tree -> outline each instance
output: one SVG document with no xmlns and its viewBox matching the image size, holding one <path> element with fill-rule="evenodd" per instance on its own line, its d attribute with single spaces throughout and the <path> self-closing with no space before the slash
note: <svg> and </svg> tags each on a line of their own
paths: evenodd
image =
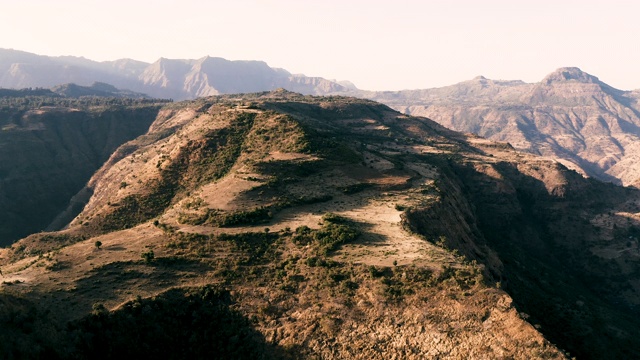
<svg viewBox="0 0 640 360">
<path fill-rule="evenodd" d="M 98 240 L 99 241 L 94 242 L 96 243 L 94 244 L 97 249 L 100 249 L 101 245 L 102 247 L 102 242 Z"/>
</svg>

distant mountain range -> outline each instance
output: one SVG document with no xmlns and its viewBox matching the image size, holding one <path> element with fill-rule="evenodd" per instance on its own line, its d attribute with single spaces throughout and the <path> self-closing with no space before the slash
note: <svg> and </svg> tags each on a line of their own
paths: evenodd
<svg viewBox="0 0 640 360">
<path fill-rule="evenodd" d="M 96 82 L 107 83 L 119 88 L 146 94 L 153 97 L 180 100 L 227 93 L 249 93 L 283 88 L 300 93 L 319 95 L 347 91 L 354 88 L 353 84 L 347 83 L 342 84 L 321 78 L 292 74 L 283 69 L 271 68 L 263 61 L 232 61 L 208 56 L 196 60 L 160 59 L 151 64 L 129 59 L 102 62 L 98 62 L 79 57 L 50 57 L 14 50 L 0 49 L 0 88 L 10 88 L 17 89 L 35 87 L 50 88 L 63 84 L 73 83 L 86 87 Z"/>
<path fill-rule="evenodd" d="M 541 82 L 531 84 L 520 81 L 506 81 L 492 80 L 481 77 L 450 86 L 432 89 L 383 92 L 360 92 L 359 96 L 379 101 L 408 114 L 427 117 L 453 130 L 474 133 L 493 140 L 508 142 L 517 149 L 557 159 L 569 167 L 597 178 L 627 185 L 640 183 L 640 90 L 624 91 L 616 89 L 577 68 L 561 68 L 546 76 Z"/>
<path fill-rule="evenodd" d="M 292 74 L 282 69 L 272 68 L 262 61 L 232 61 L 208 56 L 194 60 L 161 59 L 151 64 L 129 59 L 99 62 L 77 57 L 49 57 L 13 50 L 0 49 L 0 88 L 51 88 L 56 93 L 70 98 L 84 95 L 107 96 L 152 97 L 179 100 L 220 94 L 260 92 L 283 88 L 298 93 L 316 95 L 347 95 L 375 100 L 407 114 L 427 117 L 451 129 L 473 133 L 497 141 L 508 142 L 517 149 L 552 158 L 584 174 L 604 180 L 627 185 L 640 185 L 640 90 L 624 91 L 616 89 L 577 68 L 561 68 L 534 84 L 517 81 L 492 80 L 481 77 L 450 86 L 430 89 L 374 92 L 357 89 L 352 83 Z"/>
</svg>

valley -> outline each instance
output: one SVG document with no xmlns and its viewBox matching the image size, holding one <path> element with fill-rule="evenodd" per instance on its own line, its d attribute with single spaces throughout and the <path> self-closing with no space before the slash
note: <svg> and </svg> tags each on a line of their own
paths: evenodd
<svg viewBox="0 0 640 360">
<path fill-rule="evenodd" d="M 0 245 L 7 246 L 24 236 L 50 228 L 60 228 L 67 224 L 83 206 L 80 201 L 73 201 L 68 215 L 55 218 L 70 206 L 70 200 L 78 193 L 78 200 L 89 195 L 81 191 L 91 176 L 111 155 L 120 145 L 146 132 L 156 116 L 158 111 L 166 102 L 158 100 L 108 99 L 78 99 L 64 98 L 48 92 L 34 96 L 0 97 Z"/>
</svg>

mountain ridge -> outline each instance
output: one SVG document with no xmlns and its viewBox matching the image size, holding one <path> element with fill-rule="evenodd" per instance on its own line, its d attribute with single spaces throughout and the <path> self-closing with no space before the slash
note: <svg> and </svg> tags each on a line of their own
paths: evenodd
<svg viewBox="0 0 640 360">
<path fill-rule="evenodd" d="M 40 349 L 79 350 L 70 329 L 83 328 L 98 339 L 109 334 L 124 334 L 152 322 L 158 334 L 167 334 L 185 312 L 182 304 L 171 314 L 160 311 L 167 298 L 192 294 L 208 301 L 207 293 L 233 308 L 255 334 L 291 356 L 337 358 L 443 357 L 460 358 L 569 358 L 555 344 L 581 358 L 637 357 L 637 307 L 640 302 L 637 274 L 640 196 L 638 190 L 586 179 L 557 162 L 514 150 L 510 145 L 452 131 L 426 118 L 409 116 L 370 100 L 336 96 L 313 97 L 282 90 L 251 94 L 221 95 L 165 105 L 145 134 L 122 145 L 89 181 L 90 201 L 65 231 L 31 235 L 0 252 L 5 289 L 38 303 L 40 311 L 59 320 L 56 341 L 42 340 Z M 107 344 L 123 352 L 129 342 L 117 337 Z M 187 330 L 194 339 L 208 328 L 204 322 Z M 162 348 L 163 344 L 144 342 L 149 346 Z M 155 313 L 162 323 L 147 317 Z"/>
<path fill-rule="evenodd" d="M 640 155 L 637 143 L 640 138 L 640 98 L 637 91 L 624 91 L 611 87 L 597 78 L 577 68 L 560 68 L 545 77 L 541 82 L 529 84 L 517 81 L 497 81 L 480 78 L 441 88 L 395 92 L 361 93 L 361 96 L 385 103 L 396 109 L 409 114 L 428 117 L 454 130 L 474 133 L 498 141 L 507 141 L 518 149 L 557 159 L 584 174 L 604 180 L 627 185 L 637 184 L 640 177 L 640 168 L 636 163 Z"/>
<path fill-rule="evenodd" d="M 43 87 L 48 88 L 67 83 L 75 83 L 82 86 L 88 86 L 95 82 L 109 83 L 119 88 L 147 94 L 154 97 L 180 100 L 226 93 L 242 93 L 272 90 L 279 88 L 286 88 L 292 91 L 320 95 L 332 92 L 341 92 L 349 89 L 336 82 L 320 78 L 308 78 L 303 75 L 293 75 L 283 69 L 271 68 L 264 61 L 244 60 L 230 61 L 222 58 L 206 56 L 199 59 L 173 59 L 161 58 L 151 64 L 130 59 L 98 62 L 80 57 L 67 56 L 49 57 L 16 50 L 0 49 L 0 87 L 17 88 Z"/>
</svg>

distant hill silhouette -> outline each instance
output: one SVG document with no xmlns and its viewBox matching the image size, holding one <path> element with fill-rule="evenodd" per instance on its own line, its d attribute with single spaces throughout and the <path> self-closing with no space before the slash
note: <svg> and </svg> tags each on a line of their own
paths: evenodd
<svg viewBox="0 0 640 360">
<path fill-rule="evenodd" d="M 320 95 L 346 91 L 355 87 L 350 83 L 341 84 L 326 79 L 292 74 L 283 69 L 271 68 L 263 61 L 231 61 L 221 58 L 208 56 L 198 59 L 171 59 L 161 58 L 152 64 L 129 59 L 123 59 L 112 61 L 98 62 L 79 57 L 49 57 L 16 50 L 0 49 L 0 87 L 17 89 L 34 87 L 49 88 L 62 84 L 73 83 L 82 86 L 91 86 L 94 82 L 107 83 L 121 89 L 125 89 L 159 98 L 170 98 L 178 100 L 221 94 L 266 91 L 281 88 L 306 94 Z"/>
</svg>

